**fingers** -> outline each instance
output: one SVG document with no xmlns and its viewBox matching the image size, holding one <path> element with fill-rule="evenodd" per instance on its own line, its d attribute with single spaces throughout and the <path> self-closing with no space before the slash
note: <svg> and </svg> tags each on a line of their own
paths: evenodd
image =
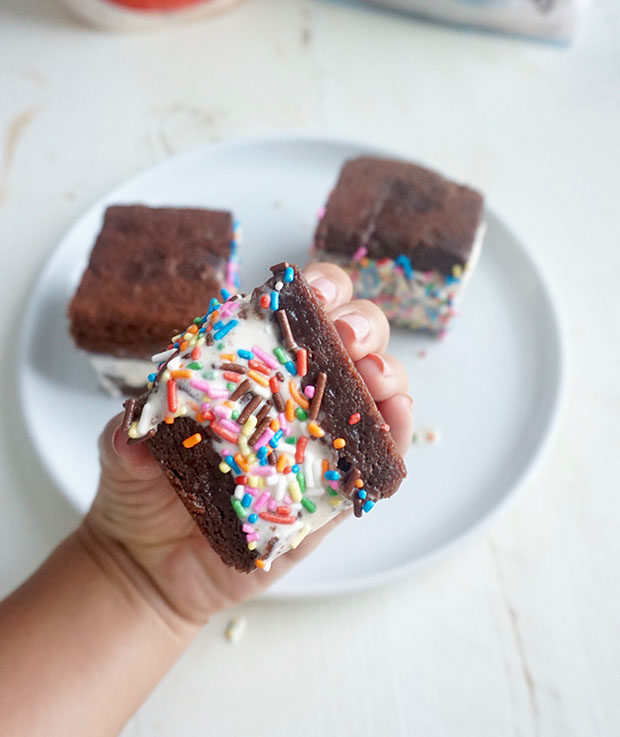
<svg viewBox="0 0 620 737">
<path fill-rule="evenodd" d="M 389 339 L 389 324 L 383 312 L 374 304 L 366 300 L 354 300 L 333 310 L 331 316 L 340 335 L 353 361 L 357 361 L 367 354 L 373 352 L 384 352 Z"/>
<path fill-rule="evenodd" d="M 119 414 L 111 419 L 107 424 L 99 440 L 99 447 L 101 463 L 103 471 L 115 479 L 128 477 L 137 480 L 147 480 L 156 478 L 161 472 L 160 468 L 149 452 L 146 443 L 128 444 L 128 435 L 120 430 L 124 414 Z"/>
<path fill-rule="evenodd" d="M 392 356 L 372 353 L 358 361 L 356 365 L 361 375 L 368 387 L 390 429 L 395 442 L 400 453 L 404 455 L 410 445 L 413 429 L 412 409 L 413 401 L 407 393 L 408 379 L 405 368 L 400 361 Z"/>
<path fill-rule="evenodd" d="M 397 394 L 405 394 L 407 390 L 408 379 L 404 366 L 394 357 L 387 355 L 380 355 L 376 353 L 370 353 L 357 362 L 356 366 L 376 402 L 386 400 Z"/>
<path fill-rule="evenodd" d="M 384 351 L 389 339 L 389 323 L 380 309 L 366 300 L 352 300 L 352 284 L 348 276 L 340 267 L 330 263 L 312 263 L 305 271 L 305 276 L 310 285 L 319 293 L 334 322 L 347 349 L 354 361 L 372 351 Z"/>
<path fill-rule="evenodd" d="M 351 281 L 346 273 L 340 268 L 334 264 L 320 262 L 322 263 L 312 263 L 304 270 L 304 275 L 310 286 L 314 288 L 324 303 L 326 308 L 330 310 L 345 304 L 351 300 L 353 290 Z"/>
<path fill-rule="evenodd" d="M 413 400 L 407 394 L 407 376 L 404 368 L 398 360 L 391 356 L 382 355 L 389 341 L 389 324 L 383 312 L 377 306 L 366 300 L 352 300 L 352 284 L 345 272 L 334 264 L 326 263 L 312 263 L 305 272 L 306 279 L 320 294 L 351 357 L 374 398 L 386 422 L 390 425 L 392 434 L 400 453 L 404 455 L 410 444 L 413 430 L 412 409 Z"/>
<path fill-rule="evenodd" d="M 413 400 L 407 394 L 397 394 L 385 400 L 378 402 L 378 407 L 385 421 L 390 427 L 391 433 L 401 455 L 405 455 L 411 443 L 413 428 L 412 410 Z"/>
</svg>

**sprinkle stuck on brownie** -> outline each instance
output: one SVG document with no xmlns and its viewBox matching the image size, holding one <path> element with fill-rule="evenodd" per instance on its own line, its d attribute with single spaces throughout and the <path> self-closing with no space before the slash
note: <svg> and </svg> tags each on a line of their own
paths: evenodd
<svg viewBox="0 0 620 737">
<path fill-rule="evenodd" d="M 236 252 L 240 234 L 239 224 L 234 223 L 230 212 L 192 208 L 154 208 L 141 205 L 117 206 L 106 209 L 102 226 L 80 284 L 69 307 L 70 330 L 77 346 L 87 352 L 103 388 L 114 396 L 142 394 L 146 386 L 146 377 L 151 367 L 150 356 L 167 342 L 170 335 L 187 324 L 211 297 L 219 296 L 222 287 L 235 292 L 238 288 L 238 266 Z"/>
<path fill-rule="evenodd" d="M 161 353 L 152 358 L 158 364 L 149 378 L 149 391 L 139 399 L 126 401 L 125 427 L 132 442 L 145 441 L 198 526 L 225 563 L 242 571 L 269 569 L 274 558 L 298 546 L 305 537 L 343 511 L 352 508 L 357 517 L 369 512 L 378 500 L 393 495 L 406 473 L 404 463 L 372 398 L 318 298 L 296 267 L 284 262 L 271 268 L 273 276 L 249 296 L 231 295 L 224 289 L 221 302 L 213 298 L 205 316 L 199 317 Z"/>
<path fill-rule="evenodd" d="M 313 259 L 335 262 L 346 270 L 353 282 L 355 295 L 375 302 L 395 325 L 442 334 L 455 314 L 457 303 L 479 257 L 484 232 L 482 196 L 474 190 L 447 180 L 437 173 L 408 162 L 362 156 L 345 163 L 325 208 L 321 212 L 314 240 Z"/>
</svg>

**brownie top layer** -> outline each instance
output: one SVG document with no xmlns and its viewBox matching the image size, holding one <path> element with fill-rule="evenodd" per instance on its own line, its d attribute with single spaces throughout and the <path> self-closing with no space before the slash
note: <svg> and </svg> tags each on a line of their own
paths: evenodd
<svg viewBox="0 0 620 737">
<path fill-rule="evenodd" d="M 128 405 L 127 426 L 130 439 L 145 439 L 182 500 L 222 559 L 241 570 L 268 566 L 273 558 L 298 544 L 304 536 L 351 506 L 357 516 L 370 511 L 377 500 L 394 494 L 407 471 L 387 427 L 322 304 L 296 267 L 283 263 L 272 267 L 273 276 L 248 297 L 232 296 L 221 304 L 213 299 L 206 314 L 175 338 L 177 347 L 161 354 L 152 386 L 144 398 Z"/>
<path fill-rule="evenodd" d="M 403 254 L 409 258 L 413 268 L 422 271 L 436 269 L 448 276 L 456 264 L 462 266 L 467 262 L 482 217 L 483 199 L 479 193 L 469 187 L 452 182 L 433 171 L 408 162 L 370 157 L 363 157 L 347 161 L 341 171 L 337 184 L 329 197 L 324 216 L 318 224 L 315 236 L 315 249 L 350 257 L 360 249 L 365 249 L 364 254 L 373 259 L 390 258 L 394 259 Z"/>
<path fill-rule="evenodd" d="M 124 357 L 148 358 L 168 342 L 171 335 L 186 326 L 222 288 L 227 286 L 227 263 L 230 257 L 233 238 L 233 222 L 230 212 L 184 208 L 152 208 L 140 205 L 109 207 L 105 213 L 102 227 L 90 256 L 89 262 L 69 309 L 70 331 L 77 345 L 87 351 Z"/>
<path fill-rule="evenodd" d="M 295 281 L 280 291 L 279 306 L 286 314 L 294 344 L 304 347 L 308 353 L 308 370 L 301 380 L 302 389 L 309 384 L 316 386 L 319 372 L 326 376 L 320 409 L 321 426 L 331 440 L 342 437 L 346 444 L 337 451 L 337 465 L 344 479 L 358 471 L 370 498 L 374 500 L 391 496 L 398 488 L 406 473 L 405 465 L 366 385 L 359 374 L 332 322 L 315 293 L 295 266 Z M 268 284 L 272 289 L 282 277 L 277 267 L 272 267 L 275 273 Z"/>
</svg>

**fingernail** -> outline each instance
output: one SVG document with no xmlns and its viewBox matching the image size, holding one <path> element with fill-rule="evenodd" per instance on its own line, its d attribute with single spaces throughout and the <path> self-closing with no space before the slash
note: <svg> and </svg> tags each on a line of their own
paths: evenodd
<svg viewBox="0 0 620 737">
<path fill-rule="evenodd" d="M 120 424 L 114 431 L 112 438 L 112 446 L 117 453 L 122 452 L 122 447 L 127 444 L 127 435 L 122 432 Z"/>
<path fill-rule="evenodd" d="M 335 283 L 324 277 L 319 277 L 313 280 L 311 278 L 309 281 L 310 286 L 316 290 L 326 303 L 334 303 L 337 297 L 337 288 Z"/>
<path fill-rule="evenodd" d="M 120 426 L 118 426 L 114 431 L 112 437 L 112 441 L 111 443 L 114 450 L 118 452 L 118 444 L 120 432 Z"/>
<path fill-rule="evenodd" d="M 365 315 L 357 312 L 352 312 L 337 316 L 335 322 L 338 323 L 342 322 L 347 325 L 352 331 L 356 341 L 361 342 L 365 340 L 370 334 L 372 327 L 371 323 Z"/>
<path fill-rule="evenodd" d="M 377 366 L 383 377 L 388 378 L 394 375 L 394 371 L 392 367 L 380 354 L 371 353 L 366 356 Z"/>
</svg>

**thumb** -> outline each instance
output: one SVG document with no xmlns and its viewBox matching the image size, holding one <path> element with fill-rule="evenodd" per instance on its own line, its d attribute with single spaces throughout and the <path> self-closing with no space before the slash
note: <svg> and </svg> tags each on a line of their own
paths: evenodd
<svg viewBox="0 0 620 737">
<path fill-rule="evenodd" d="M 99 439 L 99 449 L 102 474 L 117 482 L 148 481 L 156 478 L 162 473 L 160 467 L 149 452 L 146 443 L 129 443 L 129 438 L 126 432 L 122 428 L 123 414 L 121 413 L 113 418 L 108 422 Z"/>
</svg>

